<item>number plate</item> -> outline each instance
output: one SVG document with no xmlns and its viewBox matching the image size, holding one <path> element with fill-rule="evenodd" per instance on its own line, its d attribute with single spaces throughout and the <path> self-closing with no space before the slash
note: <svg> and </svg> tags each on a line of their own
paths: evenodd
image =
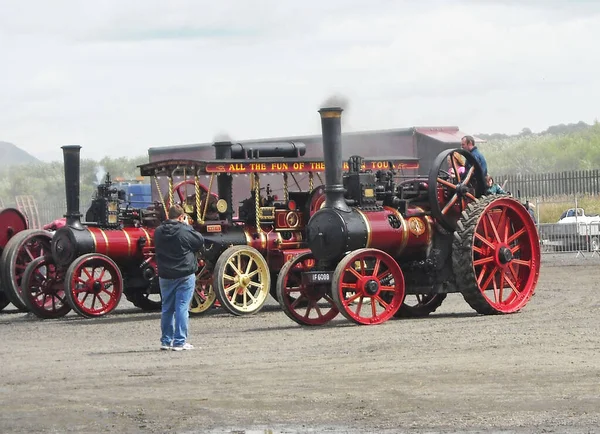
<svg viewBox="0 0 600 434">
<path fill-rule="evenodd" d="M 310 271 L 302 273 L 304 283 L 309 284 L 327 284 L 331 283 L 333 274 L 332 272 L 324 271 Z"/>
</svg>

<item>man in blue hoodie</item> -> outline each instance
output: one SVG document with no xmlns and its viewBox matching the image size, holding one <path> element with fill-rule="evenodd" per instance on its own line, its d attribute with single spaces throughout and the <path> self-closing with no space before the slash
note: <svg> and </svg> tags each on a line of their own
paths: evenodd
<svg viewBox="0 0 600 434">
<path fill-rule="evenodd" d="M 164 221 L 155 231 L 154 238 L 156 257 L 162 301 L 161 330 L 161 350 L 167 350 L 171 349 L 175 351 L 190 350 L 194 348 L 187 340 L 189 319 L 188 309 L 195 287 L 195 274 L 197 270 L 197 263 L 196 252 L 204 252 L 204 238 L 189 225 L 188 216 L 180 205 L 173 205 L 168 212 L 168 220 Z"/>
</svg>

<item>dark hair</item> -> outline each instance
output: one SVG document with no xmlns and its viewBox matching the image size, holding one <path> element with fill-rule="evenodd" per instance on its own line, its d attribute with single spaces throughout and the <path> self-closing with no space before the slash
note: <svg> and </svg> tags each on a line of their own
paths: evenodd
<svg viewBox="0 0 600 434">
<path fill-rule="evenodd" d="M 168 218 L 172 220 L 176 219 L 185 213 L 183 209 L 179 204 L 175 204 L 169 208 L 168 214 Z"/>
<path fill-rule="evenodd" d="M 474 147 L 475 143 L 474 138 L 472 136 L 468 135 L 464 136 L 463 139 L 465 139 L 467 144 L 471 143 Z"/>
</svg>

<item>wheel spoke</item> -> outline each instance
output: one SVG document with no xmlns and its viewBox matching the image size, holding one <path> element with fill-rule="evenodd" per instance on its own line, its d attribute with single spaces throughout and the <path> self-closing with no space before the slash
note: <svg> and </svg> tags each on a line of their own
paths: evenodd
<svg viewBox="0 0 600 434">
<path fill-rule="evenodd" d="M 520 293 L 515 284 L 511 279 L 510 280 L 507 274 L 505 277 L 505 279 L 506 281 L 511 288 L 513 292 L 517 295 L 521 294 Z M 512 273 L 512 270 L 511 271 Z"/>
<path fill-rule="evenodd" d="M 455 204 L 458 198 L 458 195 L 456 194 L 455 193 L 452 197 L 444 207 L 441 211 L 443 215 L 444 214 L 445 215 L 450 208 Z"/>
<path fill-rule="evenodd" d="M 363 276 L 356 271 L 353 267 L 348 267 L 347 266 L 346 271 L 348 271 L 356 277 L 356 278 L 361 279 Z"/>
<path fill-rule="evenodd" d="M 525 227 L 523 227 L 508 238 L 506 242 L 508 244 L 510 244 L 515 240 L 525 233 L 526 233 L 526 231 Z"/>
<path fill-rule="evenodd" d="M 376 306 L 376 302 L 375 304 L 372 296 L 371 298 L 372 316 L 373 318 L 377 316 Z"/>
<path fill-rule="evenodd" d="M 445 186 L 454 189 L 452 190 L 456 190 L 456 185 L 452 183 L 438 177 L 437 180 L 437 182 Z"/>
<path fill-rule="evenodd" d="M 231 285 L 225 288 L 224 288 L 227 295 L 229 293 L 240 286 L 240 283 L 238 282 L 236 282 Z"/>
<path fill-rule="evenodd" d="M 494 257 L 493 256 L 490 256 L 483 258 L 473 261 L 473 265 L 476 266 L 477 266 L 492 262 L 494 261 Z"/>
<path fill-rule="evenodd" d="M 377 257 L 376 261 L 372 274 L 373 276 L 377 276 L 381 264 L 381 260 L 378 258 Z M 379 278 L 378 280 L 380 280 Z"/>
<path fill-rule="evenodd" d="M 519 259 L 514 259 L 513 258 L 512 263 L 529 267 L 530 269 L 532 266 L 531 260 L 528 261 Z"/>
<path fill-rule="evenodd" d="M 491 214 L 488 214 L 486 215 L 491 229 L 497 242 L 501 242 L 501 240 L 497 230 L 496 226 L 493 221 L 492 216 Z"/>
<path fill-rule="evenodd" d="M 490 242 L 487 238 L 478 233 L 475 233 L 475 237 L 481 241 L 489 247 L 494 250 L 495 250 L 495 245 Z"/>
<path fill-rule="evenodd" d="M 463 179 L 463 184 L 468 184 L 474 172 L 475 168 L 474 166 L 471 166 L 465 177 L 464 181 Z"/>
<path fill-rule="evenodd" d="M 387 310 L 389 308 L 389 304 L 384 301 L 381 297 L 377 296 L 375 296 L 376 301 L 385 309 Z"/>
<path fill-rule="evenodd" d="M 350 304 L 351 303 L 358 298 L 362 296 L 361 295 L 360 293 L 355 293 L 354 295 L 349 298 L 345 301 L 346 304 Z"/>
<path fill-rule="evenodd" d="M 249 257 L 249 260 L 247 265 L 246 268 L 245 274 L 249 274 L 252 264 L 254 264 L 254 259 L 251 257 Z M 257 270 L 256 269 L 254 273 L 255 275 L 257 271 L 258 273 L 258 269 Z"/>
<path fill-rule="evenodd" d="M 480 287 L 484 290 L 487 289 L 490 283 L 493 279 L 498 269 L 498 268 L 495 267 L 488 277 L 484 284 Z"/>
</svg>

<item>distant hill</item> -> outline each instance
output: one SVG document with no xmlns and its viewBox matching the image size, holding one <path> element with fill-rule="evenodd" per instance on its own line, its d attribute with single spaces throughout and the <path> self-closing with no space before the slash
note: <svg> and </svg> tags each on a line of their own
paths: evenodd
<svg viewBox="0 0 600 434">
<path fill-rule="evenodd" d="M 11 143 L 5 142 L 0 141 L 0 167 L 7 167 L 13 165 L 25 164 L 30 163 L 39 162 L 39 160 L 25 151 L 15 145 Z"/>
</svg>

